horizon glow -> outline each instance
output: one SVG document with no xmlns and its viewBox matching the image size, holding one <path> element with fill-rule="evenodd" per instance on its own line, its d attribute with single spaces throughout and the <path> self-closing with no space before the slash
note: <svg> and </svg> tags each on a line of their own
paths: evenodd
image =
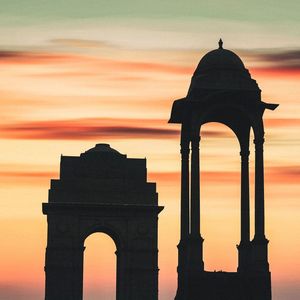
<svg viewBox="0 0 300 300">
<path fill-rule="evenodd" d="M 300 5 L 298 1 L 253 1 L 248 4 L 232 0 L 227 8 L 219 1 L 205 5 L 201 2 L 190 0 L 183 4 L 166 1 L 161 6 L 159 1 L 125 1 L 85 1 L 73 0 L 48 2 L 31 0 L 25 2 L 2 0 L 0 18 L 0 144 L 1 150 L 0 167 L 0 242 L 0 299 L 37 300 L 42 298 L 44 293 L 44 257 L 46 242 L 46 217 L 42 215 L 41 203 L 46 201 L 51 178 L 58 178 L 60 155 L 78 155 L 100 142 L 108 143 L 114 148 L 130 157 L 147 158 L 148 180 L 157 183 L 159 204 L 166 207 L 159 217 L 159 288 L 161 300 L 173 300 L 176 290 L 177 244 L 179 240 L 180 161 L 179 150 L 180 125 L 167 124 L 173 101 L 186 95 L 193 72 L 202 56 L 217 47 L 218 38 L 223 37 L 224 47 L 238 54 L 262 90 L 262 101 L 281 104 L 274 112 L 266 111 L 264 116 L 266 133 L 265 162 L 266 234 L 270 240 L 269 259 L 272 276 L 273 300 L 298 300 L 300 294 L 299 255 L 300 247 L 299 160 L 300 100 L 300 36 L 299 15 Z M 237 266 L 237 253 L 235 246 L 239 241 L 239 212 L 240 174 L 239 147 L 233 133 L 223 125 L 211 123 L 204 126 L 201 142 L 201 232 L 204 238 L 205 269 L 234 271 Z M 96 235 L 87 240 L 89 251 L 85 286 L 86 300 L 95 299 L 104 286 L 111 287 L 108 293 L 114 293 L 114 263 L 112 254 L 113 242 Z M 99 246 L 110 262 L 105 268 L 109 280 L 95 285 L 91 261 L 97 260 Z M 253 210 L 253 176 L 251 176 L 251 205 Z M 254 150 L 252 146 L 250 159 L 253 174 Z M 251 224 L 253 234 L 253 214 Z"/>
</svg>

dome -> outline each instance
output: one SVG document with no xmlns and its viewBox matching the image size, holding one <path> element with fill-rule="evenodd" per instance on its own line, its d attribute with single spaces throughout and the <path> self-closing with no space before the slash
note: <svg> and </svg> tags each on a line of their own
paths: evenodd
<svg viewBox="0 0 300 300">
<path fill-rule="evenodd" d="M 211 69 L 226 69 L 245 70 L 245 67 L 242 61 L 239 57 L 238 55 L 231 51 L 223 48 L 223 43 L 221 39 L 219 42 L 219 48 L 211 51 L 209 52 L 205 55 L 203 57 L 200 61 L 197 68 L 196 67 L 195 73 L 208 70 Z"/>
<path fill-rule="evenodd" d="M 110 145 L 105 143 L 98 143 L 100 144 L 96 144 L 95 147 L 92 148 L 86 151 L 85 154 L 98 153 L 106 153 L 121 155 L 118 151 L 110 147 Z"/>
<path fill-rule="evenodd" d="M 200 125 L 210 121 L 220 122 L 227 125 L 231 128 L 235 128 L 236 124 L 248 122 L 243 120 L 245 112 L 260 113 L 265 109 L 269 109 L 274 110 L 278 105 L 261 101 L 261 91 L 256 81 L 252 79 L 249 72 L 238 55 L 231 51 L 223 48 L 223 43 L 220 38 L 218 49 L 212 50 L 202 57 L 191 79 L 191 82 L 186 96 L 173 102 L 171 117 L 168 123 L 187 124 L 190 131 L 195 124 L 195 128 Z"/>
<path fill-rule="evenodd" d="M 233 90 L 256 91 L 256 92 L 260 91 L 256 81 L 252 79 L 250 74 L 237 54 L 229 50 L 223 48 L 223 43 L 220 38 L 219 44 L 219 48 L 208 52 L 200 61 L 193 75 L 188 93 L 187 98 L 194 101 L 200 101 L 209 94 L 213 92 L 226 91 Z"/>
</svg>

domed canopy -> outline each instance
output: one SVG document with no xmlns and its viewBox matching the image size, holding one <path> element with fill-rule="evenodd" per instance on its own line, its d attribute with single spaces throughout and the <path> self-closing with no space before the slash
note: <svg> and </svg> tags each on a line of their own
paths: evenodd
<svg viewBox="0 0 300 300">
<path fill-rule="evenodd" d="M 232 114 L 236 115 L 240 114 L 242 117 L 241 111 L 246 112 L 252 111 L 261 113 L 265 109 L 269 109 L 273 110 L 279 105 L 267 103 L 261 101 L 261 92 L 255 80 L 251 78 L 250 72 L 246 69 L 241 59 L 233 52 L 229 50 L 223 49 L 223 43 L 220 38 L 219 44 L 219 48 L 208 52 L 200 61 L 193 75 L 189 89 L 186 97 L 174 101 L 171 114 L 170 123 L 180 123 L 189 122 L 190 116 L 198 114 L 202 122 L 212 121 L 225 123 L 224 115 L 231 116 Z M 240 117 L 236 117 L 234 123 L 242 122 Z"/>
<path fill-rule="evenodd" d="M 223 49 L 223 43 L 221 39 L 219 42 L 219 48 L 211 51 L 204 55 L 195 71 L 194 75 L 205 71 L 211 69 L 233 69 L 238 70 L 245 71 L 245 67 L 242 61 L 239 57 L 238 55 L 231 51 L 226 49 Z"/>
<path fill-rule="evenodd" d="M 219 48 L 208 52 L 200 61 L 193 75 L 190 87 L 188 92 L 187 99 L 198 101 L 202 101 L 204 97 L 205 97 L 212 92 L 239 90 L 261 92 L 255 80 L 252 79 L 249 72 L 245 67 L 238 55 L 231 51 L 223 48 L 223 43 L 221 39 L 219 42 Z"/>
</svg>

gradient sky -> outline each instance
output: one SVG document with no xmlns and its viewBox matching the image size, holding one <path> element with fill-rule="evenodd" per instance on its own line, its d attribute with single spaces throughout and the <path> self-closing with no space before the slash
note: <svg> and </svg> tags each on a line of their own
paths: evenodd
<svg viewBox="0 0 300 300">
<path fill-rule="evenodd" d="M 0 300 L 36 300 L 44 298 L 44 257 L 46 242 L 46 220 L 41 211 L 41 203 L 46 202 L 50 179 L 58 177 L 60 155 L 77 155 L 98 143 L 105 142 L 130 157 L 147 157 L 148 181 L 156 181 L 160 204 L 166 206 L 159 219 L 160 300 L 172 300 L 176 289 L 177 244 L 179 237 L 179 174 L 180 168 L 179 145 L 179 126 L 167 124 L 173 101 L 186 95 L 193 72 L 201 57 L 208 51 L 216 48 L 218 39 L 223 38 L 225 48 L 235 51 L 242 59 L 262 90 L 263 101 L 280 104 L 277 110 L 265 112 L 265 164 L 266 232 L 269 239 L 269 258 L 272 275 L 273 300 L 296 300 L 300 298 L 300 205 L 299 201 L 300 159 L 300 98 L 300 1 L 281 1 L 214 1 L 128 0 L 124 1 L 84 0 L 30 0 L 24 1 L 0 0 L 0 219 Z M 202 130 L 201 151 L 201 232 L 204 238 L 205 269 L 235 271 L 237 266 L 237 253 L 235 245 L 239 243 L 239 148 L 232 132 L 221 124 L 206 124 Z M 113 299 L 114 288 L 115 246 L 109 237 L 96 233 L 86 240 L 84 300 L 100 299 Z M 253 154 L 251 154 L 251 206 L 253 210 Z M 253 234 L 253 211 L 251 229 Z"/>
</svg>

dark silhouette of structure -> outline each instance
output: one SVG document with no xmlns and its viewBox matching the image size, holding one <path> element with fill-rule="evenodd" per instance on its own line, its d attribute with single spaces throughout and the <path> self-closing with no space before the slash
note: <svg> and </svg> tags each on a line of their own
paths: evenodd
<svg viewBox="0 0 300 300">
<path fill-rule="evenodd" d="M 113 149 L 107 144 L 99 144 L 77 157 L 61 156 L 60 179 L 51 181 L 51 188 L 49 192 L 49 203 L 43 203 L 43 213 L 47 215 L 48 225 L 48 236 L 45 267 L 46 277 L 46 285 L 45 300 L 81 300 L 83 284 L 83 263 L 84 241 L 91 234 L 95 232 L 103 232 L 109 235 L 116 243 L 117 266 L 116 300 L 131 300 L 135 299 L 158 300 L 158 263 L 157 232 L 158 214 L 164 208 L 158 205 L 158 197 L 156 191 L 156 183 L 147 183 L 146 159 L 130 159 Z"/>
<path fill-rule="evenodd" d="M 231 51 L 223 49 L 223 40 L 219 40 L 219 48 L 208 53 L 202 58 L 193 75 L 188 93 L 185 98 L 174 101 L 171 114 L 170 123 L 181 123 L 181 227 L 180 242 L 178 246 L 178 287 L 175 300 L 271 300 L 271 279 L 268 261 L 268 241 L 265 236 L 264 217 L 264 176 L 263 153 L 264 136 L 263 115 L 265 109 L 273 110 L 279 105 L 266 103 L 261 101 L 261 92 L 255 80 L 253 80 L 239 57 Z M 238 267 L 237 272 L 209 272 L 204 270 L 203 253 L 203 239 L 200 233 L 199 154 L 200 130 L 202 125 L 209 122 L 221 122 L 233 130 L 240 144 L 241 166 L 241 240 L 238 246 Z M 254 133 L 255 155 L 255 233 L 254 238 L 250 242 L 249 197 L 249 169 L 248 165 L 249 149 L 249 138 L 251 127 Z M 191 144 L 191 164 L 189 163 L 190 151 Z M 189 169 L 191 165 L 191 173 Z"/>
</svg>

